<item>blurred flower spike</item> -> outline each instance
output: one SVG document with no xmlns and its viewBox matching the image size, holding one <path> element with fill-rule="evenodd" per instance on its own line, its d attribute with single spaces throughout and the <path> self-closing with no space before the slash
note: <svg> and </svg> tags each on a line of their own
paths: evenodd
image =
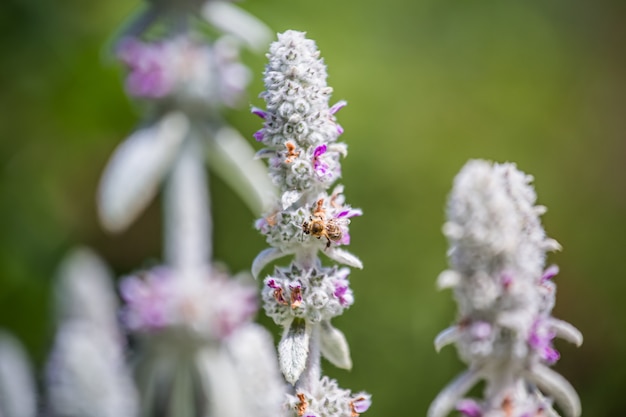
<svg viewBox="0 0 626 417">
<path fill-rule="evenodd" d="M 524 416 L 557 415 L 552 404 L 553 399 L 567 417 L 578 417 L 581 413 L 580 401 L 573 387 L 561 376 L 549 368 L 560 356 L 551 343 L 556 336 L 578 345 L 582 343 L 582 334 L 571 325 L 550 315 L 555 301 L 556 288 L 552 279 L 559 270 L 554 266 L 545 269 L 546 252 L 561 249 L 556 241 L 547 237 L 538 217 L 545 212 L 545 207 L 536 205 L 536 194 L 531 184 L 533 178 L 519 171 L 514 164 L 493 164 L 479 159 L 467 163 L 457 176 L 448 203 L 444 232 L 450 244 L 449 256 L 450 268 L 438 277 L 439 288 L 453 288 L 459 311 L 457 324 L 441 332 L 434 342 L 437 350 L 450 343 L 455 343 L 460 357 L 470 367 L 442 391 L 430 406 L 427 417 L 443 417 L 455 409 L 468 417 Z M 483 399 L 466 398 L 467 392 L 482 379 L 486 382 Z"/>
<path fill-rule="evenodd" d="M 320 253 L 337 263 L 362 269 L 362 262 L 356 257 L 340 247 L 350 244 L 349 224 L 352 218 L 362 214 L 361 210 L 353 208 L 345 202 L 342 185 L 330 189 L 341 175 L 340 158 L 347 156 L 347 145 L 336 140 L 344 131 L 334 116 L 347 103 L 343 100 L 331 107 L 329 101 L 332 90 L 326 83 L 326 68 L 314 41 L 307 39 L 304 33 L 290 30 L 278 35 L 278 40 L 271 44 L 264 76 L 266 90 L 260 95 L 266 102 L 266 109 L 253 108 L 251 112 L 263 120 L 263 126 L 253 137 L 265 146 L 256 155 L 269 161 L 269 175 L 280 194 L 269 211 L 256 222 L 256 226 L 271 247 L 259 253 L 252 266 L 252 272 L 256 276 L 273 261 L 286 256 L 294 257 L 288 267 L 277 267 L 264 280 L 262 295 L 265 311 L 284 331 L 278 347 L 279 363 L 285 379 L 294 387 L 286 406 L 297 416 L 353 417 L 369 408 L 370 396 L 364 393 L 354 396 L 347 390 L 340 389 L 335 381 L 321 376 L 321 356 L 339 368 L 350 369 L 352 365 L 348 343 L 343 333 L 331 325 L 330 320 L 339 315 L 355 301 L 349 285 L 349 267 L 323 266 Z"/>
<path fill-rule="evenodd" d="M 270 32 L 264 24 L 230 2 L 218 0 L 205 2 L 190 1 L 182 2 L 161 0 L 152 2 L 128 23 L 115 42 L 115 54 L 127 68 L 126 90 L 131 98 L 139 99 L 149 109 L 139 128 L 124 141 L 116 149 L 103 174 L 98 193 L 98 210 L 103 227 L 112 232 L 122 232 L 138 217 L 152 200 L 186 146 L 191 146 L 198 159 L 210 161 L 209 166 L 233 188 L 256 215 L 268 208 L 273 200 L 275 191 L 265 174 L 266 169 L 261 162 L 253 160 L 254 150 L 238 131 L 227 124 L 222 113 L 224 108 L 238 106 L 245 97 L 245 91 L 250 80 L 250 71 L 239 59 L 241 47 L 259 50 L 269 42 Z M 219 34 L 211 39 L 202 26 L 209 26 Z"/>
<path fill-rule="evenodd" d="M 264 163 L 254 160 L 254 150 L 238 131 L 227 124 L 224 111 L 241 103 L 250 78 L 250 71 L 239 59 L 242 46 L 258 51 L 268 43 L 270 31 L 259 21 L 228 1 L 181 1 L 155 0 L 130 21 L 118 36 L 114 51 L 127 70 L 125 85 L 128 95 L 139 102 L 146 116 L 139 128 L 118 146 L 103 173 L 98 194 L 98 206 L 101 222 L 108 231 L 119 232 L 127 228 L 162 189 L 164 218 L 164 265 L 124 278 L 119 285 L 125 305 L 121 309 L 121 320 L 136 342 L 136 353 L 133 360 L 141 416 L 161 415 L 238 417 L 250 414 L 272 417 L 280 414 L 284 390 L 270 334 L 251 322 L 258 308 L 255 288 L 243 283 L 244 277 L 231 278 L 213 263 L 212 223 L 207 165 L 241 196 L 256 216 L 275 200 L 275 189 L 267 177 Z"/>
</svg>

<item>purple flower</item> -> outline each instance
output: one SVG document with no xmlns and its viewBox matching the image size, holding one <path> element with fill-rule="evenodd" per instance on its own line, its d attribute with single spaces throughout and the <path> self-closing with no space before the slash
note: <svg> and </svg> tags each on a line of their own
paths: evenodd
<svg viewBox="0 0 626 417">
<path fill-rule="evenodd" d="M 264 136 L 263 129 L 256 131 L 253 135 L 256 141 L 260 142 L 263 140 Z"/>
<path fill-rule="evenodd" d="M 349 287 L 349 283 L 347 277 L 348 269 L 338 271 L 338 279 L 334 282 L 335 290 L 333 294 L 339 301 L 340 304 L 345 307 L 353 304 L 354 300 L 353 293 Z"/>
<path fill-rule="evenodd" d="M 263 119 L 265 119 L 267 115 L 267 113 L 261 109 L 256 107 L 253 107 L 250 112 L 258 116 Z"/>
<path fill-rule="evenodd" d="M 279 284 L 278 285 L 274 279 L 271 279 L 267 280 L 267 286 L 275 291 L 273 291 L 273 296 L 277 303 L 281 305 L 286 305 L 288 304 L 283 294 L 283 289 Z"/>
<path fill-rule="evenodd" d="M 143 329 L 150 330 L 158 330 L 170 324 L 170 319 L 168 313 L 170 299 L 169 294 L 171 289 L 169 283 L 168 270 L 161 268 L 153 274 L 149 274 L 144 280 L 134 275 L 121 280 L 120 287 L 121 296 L 126 303 L 126 307 L 122 311 L 122 319 L 127 326 L 133 330 Z"/>
<path fill-rule="evenodd" d="M 466 417 L 482 417 L 482 411 L 480 406 L 475 400 L 469 399 L 462 399 L 457 405 L 456 409 Z"/>
<path fill-rule="evenodd" d="M 545 320 L 539 319 L 534 323 L 528 338 L 528 343 L 532 349 L 536 351 L 540 357 L 542 359 L 549 364 L 554 364 L 560 357 L 559 352 L 553 347 L 552 342 L 556 335 L 554 331 L 549 328 Z"/>
<path fill-rule="evenodd" d="M 174 84 L 173 80 L 168 75 L 167 68 L 163 65 L 165 50 L 162 44 L 149 44 L 133 39 L 127 39 L 122 42 L 119 48 L 118 53 L 119 58 L 128 66 L 130 71 L 126 80 L 126 87 L 129 94 L 136 97 L 157 98 L 164 97 L 172 91 Z"/>
<path fill-rule="evenodd" d="M 300 306 L 303 300 L 302 295 L 302 287 L 300 283 L 296 281 L 296 283 L 292 285 L 288 285 L 291 293 L 290 300 L 291 298 L 291 307 L 294 308 Z"/>
<path fill-rule="evenodd" d="M 329 111 L 331 115 L 333 115 L 337 113 L 340 110 L 347 105 L 347 102 L 345 100 L 341 100 L 329 108 Z"/>
<path fill-rule="evenodd" d="M 362 211 L 360 209 L 356 209 L 348 208 L 350 209 L 343 210 L 334 217 L 339 218 L 344 218 L 348 219 L 353 217 L 360 216 L 362 215 Z"/>
<path fill-rule="evenodd" d="M 329 165 L 320 158 L 327 152 L 327 144 L 323 144 L 316 147 L 313 154 L 313 166 L 316 173 L 318 177 L 323 178 L 329 175 L 333 175 L 331 174 Z"/>
<path fill-rule="evenodd" d="M 542 276 L 541 281 L 543 283 L 550 280 L 554 277 L 559 273 L 559 267 L 556 265 L 551 265 L 551 266 L 547 268 L 544 272 Z"/>
<path fill-rule="evenodd" d="M 351 410 L 354 417 L 355 413 L 358 417 L 358 414 L 363 413 L 367 411 L 371 405 L 371 396 L 366 393 L 359 393 L 356 398 L 351 401 Z"/>
<path fill-rule="evenodd" d="M 492 325 L 488 322 L 479 320 L 474 322 L 470 325 L 469 331 L 473 338 L 479 340 L 484 340 L 490 337 L 492 332 Z"/>
</svg>

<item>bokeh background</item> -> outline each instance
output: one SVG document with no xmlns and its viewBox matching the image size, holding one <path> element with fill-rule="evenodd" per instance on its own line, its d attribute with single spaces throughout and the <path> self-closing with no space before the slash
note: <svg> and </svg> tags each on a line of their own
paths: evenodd
<svg viewBox="0 0 626 417">
<path fill-rule="evenodd" d="M 338 114 L 351 152 L 342 168 L 348 201 L 366 213 L 351 224 L 352 251 L 363 259 L 366 268 L 351 275 L 357 303 L 335 322 L 350 341 L 355 368 L 350 372 L 337 370 L 327 363 L 324 369 L 345 387 L 372 392 L 374 403 L 367 416 L 424 415 L 435 394 L 463 368 L 451 346 L 436 354 L 432 342 L 436 334 L 454 320 L 455 306 L 449 291 L 437 292 L 434 282 L 439 272 L 446 268 L 446 242 L 441 233 L 446 198 L 456 173 L 469 158 L 516 162 L 520 169 L 535 176 L 539 202 L 550 209 L 543 219 L 547 230 L 565 249 L 549 258 L 561 266 L 555 315 L 576 325 L 586 336 L 581 349 L 556 341 L 563 357 L 556 367 L 579 391 L 585 416 L 603 417 L 624 416 L 623 393 L 626 383 L 626 28 L 626 3 L 622 0 L 357 0 L 250 0 L 240 5 L 260 17 L 275 31 L 302 30 L 317 42 L 328 65 L 334 100 L 347 99 L 350 105 Z M 113 149 L 138 123 L 139 111 L 123 94 L 120 68 L 106 57 L 106 45 L 117 26 L 140 4 L 136 1 L 2 0 L 0 8 L 0 326 L 18 335 L 38 369 L 43 366 L 54 332 L 50 291 L 56 267 L 69 248 L 85 244 L 97 250 L 120 276 L 161 257 L 160 206 L 158 200 L 123 236 L 106 235 L 97 222 L 94 195 L 99 176 Z M 255 216 L 219 178 L 212 178 L 216 256 L 235 271 L 249 268 L 250 262 L 266 243 L 251 227 Z M 250 105 L 263 105 L 259 98 L 264 57 L 244 56 L 256 76 L 249 93 Z M 245 108 L 228 116 L 248 138 L 261 124 Z M 260 317 L 276 333 L 277 327 Z"/>
</svg>

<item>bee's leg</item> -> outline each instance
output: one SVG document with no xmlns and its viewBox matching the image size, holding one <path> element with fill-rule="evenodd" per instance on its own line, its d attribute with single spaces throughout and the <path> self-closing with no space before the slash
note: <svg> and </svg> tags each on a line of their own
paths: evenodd
<svg viewBox="0 0 626 417">
<path fill-rule="evenodd" d="M 328 249 L 329 248 L 331 244 L 331 240 L 327 237 L 326 236 L 327 240 L 326 249 Z"/>
</svg>

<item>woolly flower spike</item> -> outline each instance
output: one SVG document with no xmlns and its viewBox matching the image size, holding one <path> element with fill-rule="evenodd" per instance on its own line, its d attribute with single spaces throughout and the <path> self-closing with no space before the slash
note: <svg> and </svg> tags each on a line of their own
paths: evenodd
<svg viewBox="0 0 626 417">
<path fill-rule="evenodd" d="M 350 243 L 348 226 L 352 217 L 362 215 L 361 211 L 345 204 L 342 186 L 337 186 L 329 196 L 327 191 L 341 175 L 340 156 L 347 156 L 347 145 L 336 141 L 343 130 L 336 122 L 335 113 L 347 104 L 343 100 L 331 107 L 328 103 L 332 89 L 326 85 L 326 69 L 314 42 L 306 38 L 303 32 L 289 31 L 278 35 L 278 40 L 271 45 L 264 76 L 266 91 L 261 94 L 267 105 L 266 111 L 254 107 L 252 112 L 264 120 L 264 127 L 253 136 L 267 147 L 257 153 L 258 157 L 269 159 L 270 177 L 280 190 L 281 196 L 274 209 L 256 223 L 257 227 L 266 237 L 273 249 L 260 254 L 253 269 L 255 275 L 265 265 L 283 255 L 307 253 L 314 255 L 314 251 L 321 250 L 333 260 L 354 267 L 362 267 L 358 258 L 336 247 Z"/>
<path fill-rule="evenodd" d="M 341 184 L 328 191 L 340 176 L 340 158 L 348 153 L 346 145 L 336 141 L 344 129 L 336 123 L 335 113 L 347 104 L 343 100 L 331 107 L 328 102 L 332 89 L 326 85 L 326 68 L 314 42 L 305 38 L 304 32 L 288 31 L 278 35 L 278 40 L 271 45 L 264 75 L 266 91 L 261 94 L 267 105 L 266 109 L 253 108 L 252 112 L 264 120 L 263 128 L 253 136 L 265 146 L 256 156 L 269 159 L 270 178 L 279 189 L 280 197 L 271 211 L 255 223 L 271 247 L 261 252 L 252 264 L 253 275 L 257 276 L 266 265 L 286 255 L 293 255 L 294 259 L 288 267 L 275 267 L 274 272 L 264 280 L 262 295 L 265 311 L 284 331 L 278 346 L 279 366 L 285 378 L 295 388 L 286 405 L 297 416 L 322 417 L 354 417 L 369 408 L 370 398 L 366 393 L 351 397 L 350 392 L 339 388 L 336 382 L 321 376 L 321 356 L 344 370 L 352 367 L 348 343 L 343 333 L 331 325 L 330 320 L 339 315 L 355 301 L 348 280 L 350 269 L 338 266 L 324 267 L 319 257 L 320 252 L 340 264 L 361 268 L 361 260 L 339 247 L 350 243 L 349 225 L 352 218 L 363 214 L 346 203 Z"/>
<path fill-rule="evenodd" d="M 553 398 L 568 417 L 578 417 L 581 412 L 579 399 L 573 387 L 561 376 L 547 367 L 558 361 L 559 355 L 551 342 L 557 335 L 578 345 L 582 344 L 582 335 L 574 327 L 551 316 L 556 285 L 550 280 L 559 270 L 554 266 L 544 271 L 547 251 L 559 249 L 558 243 L 547 237 L 539 219 L 545 208 L 536 205 L 536 194 L 531 185 L 532 178 L 516 169 L 515 164 L 496 164 L 475 160 L 468 163 L 457 176 L 448 203 L 448 221 L 443 228 L 450 244 L 449 257 L 451 269 L 443 272 L 438 279 L 439 288 L 453 287 L 459 310 L 457 325 L 443 331 L 434 342 L 437 350 L 449 343 L 455 343 L 460 357 L 470 368 L 444 389 L 432 403 L 428 413 L 428 417 L 443 417 L 455 408 L 465 416 L 476 417 L 556 415 L 550 400 L 544 394 Z M 480 379 L 486 382 L 484 401 L 463 398 Z"/>
<path fill-rule="evenodd" d="M 266 112 L 253 108 L 253 112 L 265 120 L 264 126 L 254 137 L 267 146 L 259 155 L 270 159 L 270 174 L 275 184 L 285 191 L 292 191 L 289 198 L 283 201 L 284 209 L 306 193 L 314 195 L 328 188 L 340 175 L 339 157 L 346 154 L 346 145 L 335 142 L 343 130 L 336 122 L 334 115 L 346 102 L 329 108 L 328 102 L 332 89 L 326 85 L 326 68 L 313 41 L 306 39 L 302 32 L 286 31 L 272 44 L 268 56 L 269 60 L 264 76 L 266 91 L 261 94 L 267 104 Z"/>
</svg>

